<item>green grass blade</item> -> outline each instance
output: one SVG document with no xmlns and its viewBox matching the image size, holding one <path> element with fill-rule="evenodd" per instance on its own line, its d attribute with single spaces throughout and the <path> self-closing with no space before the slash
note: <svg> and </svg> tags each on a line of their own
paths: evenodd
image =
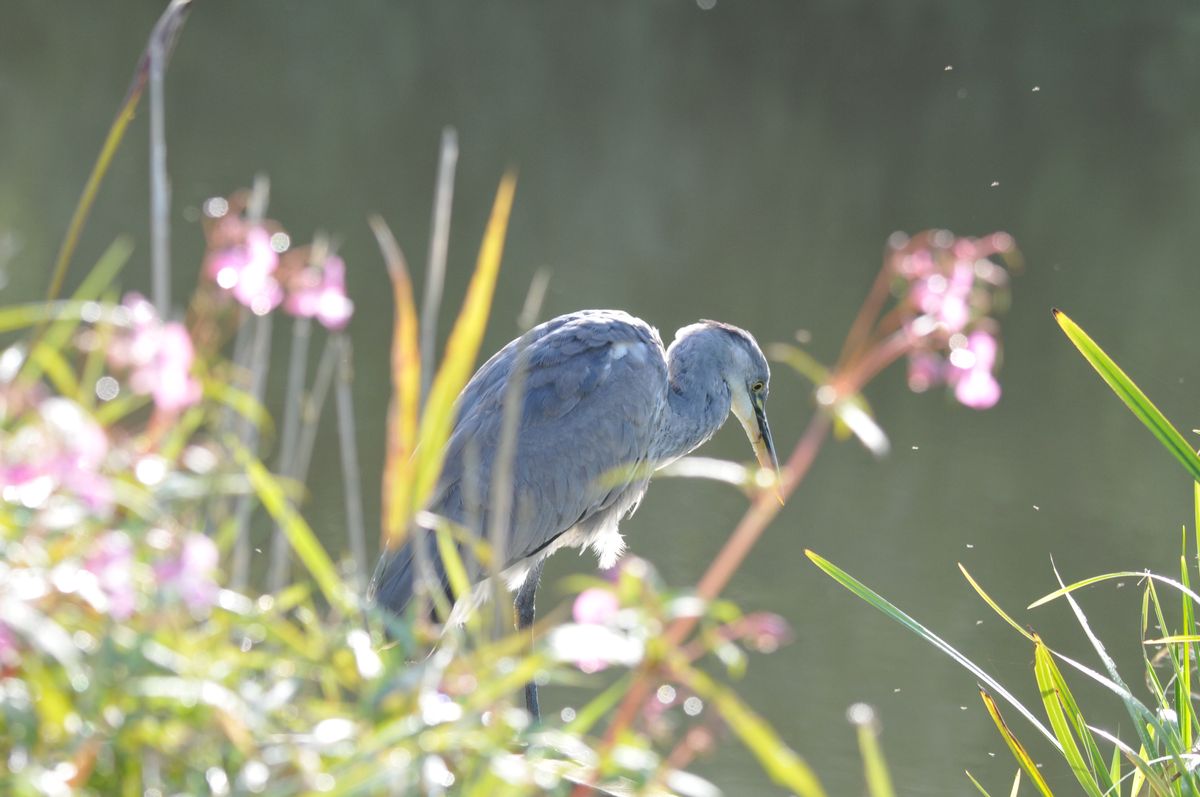
<svg viewBox="0 0 1200 797">
<path fill-rule="evenodd" d="M 700 670 L 693 668 L 680 658 L 673 665 L 684 683 L 714 707 L 722 718 L 756 758 L 769 776 L 801 797 L 826 797 L 826 793 L 812 769 L 781 740 L 769 724 L 743 703 L 735 693 L 714 681 Z"/>
<path fill-rule="evenodd" d="M 627 676 L 618 680 L 578 710 L 575 718 L 563 727 L 565 733 L 577 735 L 583 735 L 589 733 L 596 724 L 614 710 L 629 689 L 630 680 Z"/>
<path fill-rule="evenodd" d="M 852 721 L 857 725 L 857 736 L 864 768 L 864 773 L 870 797 L 895 797 L 895 792 L 886 762 L 878 740 L 878 732 L 872 711 L 863 704 L 858 707 L 870 712 L 870 716 L 857 720 L 852 717 Z M 851 709 L 852 714 L 856 709 Z"/>
<path fill-rule="evenodd" d="M 1082 712 L 1057 665 L 1051 659 L 1049 663 L 1049 671 L 1063 707 L 1076 735 L 1082 742 L 1088 757 L 1089 770 L 1098 774 L 1097 779 L 1099 787 L 1105 790 L 1106 794 L 1111 794 L 1118 779 L 1110 775 L 1109 771 L 1102 766 L 1104 760 L 1094 736 L 1083 717 Z M 1038 638 L 1038 642 L 1049 655 L 1059 655 L 1047 647 Z"/>
<path fill-rule="evenodd" d="M 1161 724 L 1156 715 L 1135 697 L 1120 675 L 1115 662 L 1100 639 L 1093 631 L 1084 612 L 1065 585 L 1055 566 L 1054 575 L 1060 586 L 1065 590 L 1064 595 L 1077 621 L 1102 662 L 1110 678 L 1121 689 L 1120 696 L 1144 746 L 1148 749 L 1153 747 L 1151 738 L 1146 729 L 1147 725 L 1156 728 Z"/>
<path fill-rule="evenodd" d="M 977 593 L 993 611 L 997 613 L 1002 619 L 1019 633 L 1026 637 L 1030 642 L 1034 641 L 1034 637 L 1031 633 L 1021 626 L 1002 609 L 975 580 L 970 574 L 962 563 L 958 563 L 959 569 L 968 582 Z"/>
<path fill-rule="evenodd" d="M 1102 378 L 1133 413 L 1180 463 L 1194 480 L 1200 480 L 1200 458 L 1179 432 L 1125 373 L 1091 338 L 1062 311 L 1054 309 L 1054 317 L 1066 335 Z"/>
<path fill-rule="evenodd" d="M 1135 767 L 1131 777 L 1131 786 L 1130 797 L 1141 797 L 1141 788 L 1147 782 L 1151 784 L 1151 795 L 1172 795 L 1176 793 L 1166 782 L 1160 774 L 1156 772 L 1146 758 L 1146 748 L 1142 747 L 1140 751 L 1135 751 L 1121 740 L 1100 728 L 1090 727 L 1091 731 L 1114 745 L 1114 757 L 1118 754 L 1123 755 Z M 1114 762 L 1114 772 L 1116 767 Z"/>
<path fill-rule="evenodd" d="M 501 181 L 481 246 L 475 271 L 470 281 L 462 308 L 448 339 L 442 363 L 433 379 L 419 427 L 416 456 L 418 460 L 412 503 L 413 508 L 421 507 L 429 497 L 440 474 L 445 452 L 445 444 L 452 428 L 454 404 L 459 393 L 472 374 L 490 311 L 515 190 L 515 176 L 509 172 Z"/>
<path fill-rule="evenodd" d="M 413 470 L 415 466 L 412 455 L 417 443 L 417 427 L 420 411 L 422 363 L 418 340 L 418 320 L 411 279 L 404 256 L 390 229 L 380 216 L 372 216 L 370 223 L 385 261 L 392 286 L 394 308 L 390 363 L 392 394 L 388 409 L 382 498 L 383 540 L 388 547 L 396 547 L 402 543 L 412 509 L 411 497 L 414 486 Z"/>
<path fill-rule="evenodd" d="M 1194 515 L 1194 528 L 1196 548 L 1196 562 L 1200 570 L 1200 482 L 1193 482 L 1193 489 Z"/>
<path fill-rule="evenodd" d="M 1021 626 L 997 604 L 983 588 L 975 580 L 961 563 L 959 563 L 960 570 L 971 586 L 990 607 L 1007 623 L 1032 643 L 1035 636 Z M 1048 651 L 1058 659 L 1120 696 L 1124 696 L 1124 690 L 1110 679 L 1070 657 L 1047 647 Z"/>
<path fill-rule="evenodd" d="M 1200 634 L 1180 634 L 1178 635 L 1171 635 L 1159 638 L 1143 640 L 1143 645 L 1149 646 L 1152 645 L 1156 646 L 1161 645 L 1184 643 L 1195 643 L 1200 642 Z"/>
<path fill-rule="evenodd" d="M 43 341 L 35 344 L 30 357 L 28 361 L 32 367 L 44 374 L 59 395 L 76 398 L 80 392 L 80 383 L 71 364 L 64 355 L 62 349 L 52 348 Z"/>
<path fill-rule="evenodd" d="M 1007 725 L 999 711 L 995 701 L 987 691 L 981 688 L 980 693 L 988 713 L 993 720 L 1017 762 L 1035 784 L 1044 797 L 1053 797 L 1053 794 L 1032 758 Z"/>
<path fill-rule="evenodd" d="M 458 550 L 451 537 L 449 532 L 444 523 L 438 523 L 435 533 L 438 551 L 446 571 L 447 578 L 453 594 L 456 600 L 463 598 L 470 591 L 470 580 Z"/>
<path fill-rule="evenodd" d="M 111 126 L 70 220 L 66 234 L 57 255 L 47 295 L 48 300 L 56 299 L 60 291 L 71 259 L 103 179 L 131 121 L 148 80 L 151 42 L 148 42 L 136 67 L 126 94 Z M 169 49 L 183 24 L 192 0 L 172 0 L 159 18 L 151 34 L 152 39 L 158 36 L 166 40 L 160 43 Z"/>
<path fill-rule="evenodd" d="M 1059 743 L 1054 735 L 1037 717 L 994 678 L 968 658 L 920 623 L 847 573 L 810 550 L 805 550 L 806 556 L 824 572 L 856 596 L 921 637 L 965 668 L 1013 706 L 1057 748 Z"/>
<path fill-rule="evenodd" d="M 964 772 L 968 778 L 978 791 L 985 797 L 991 797 L 989 793 L 975 778 L 968 770 Z M 1018 771 L 1018 781 L 1019 779 L 1019 769 Z"/>
<path fill-rule="evenodd" d="M 1195 716 L 1192 706 L 1192 680 L 1193 658 L 1191 644 L 1186 642 L 1179 645 L 1180 667 L 1181 674 L 1176 683 L 1176 707 L 1184 748 L 1193 749 Z M 1184 597 L 1181 601 L 1181 615 L 1184 629 L 1189 633 L 1195 629 L 1194 606 Z M 1183 534 L 1183 548 L 1180 558 L 1181 583 L 1186 587 L 1190 588 L 1186 554 L 1187 533 L 1185 528 Z"/>
<path fill-rule="evenodd" d="M 1167 646 L 1167 652 L 1172 668 L 1170 683 L 1165 688 L 1160 680 L 1156 669 L 1143 648 L 1143 658 L 1146 674 L 1146 682 L 1155 695 L 1159 710 L 1152 725 L 1154 729 L 1154 738 L 1163 741 L 1168 756 L 1179 769 L 1179 780 L 1190 786 L 1183 793 L 1195 794 L 1200 786 L 1197 782 L 1196 773 L 1186 765 L 1184 758 L 1192 752 L 1183 742 L 1178 707 L 1171 704 L 1167 697 L 1167 690 L 1171 683 L 1177 684 L 1183 677 L 1180 671 L 1180 664 L 1174 646 Z M 1154 610 L 1156 622 L 1161 629 L 1167 627 L 1160 601 L 1152 581 L 1147 583 L 1147 593 Z M 1162 717 L 1168 710 L 1176 713 L 1176 722 L 1162 721 Z"/>
<path fill-rule="evenodd" d="M 1121 797 L 1121 781 L 1122 779 L 1120 766 L 1121 760 L 1121 752 L 1119 748 L 1114 746 L 1111 760 L 1109 768 L 1109 776 L 1110 782 L 1114 784 L 1112 788 L 1108 793 L 1109 797 Z"/>
<path fill-rule="evenodd" d="M 72 296 L 73 303 L 82 303 L 96 300 L 109 286 L 127 262 L 133 250 L 132 242 L 127 238 L 122 237 L 115 240 L 105 251 Z M 46 347 L 57 351 L 62 350 L 81 321 L 82 317 L 68 316 L 51 324 L 38 339 L 36 347 Z M 18 379 L 27 384 L 40 378 L 44 364 L 36 357 L 30 357 L 25 362 Z"/>
<path fill-rule="evenodd" d="M 1195 602 L 1200 603 L 1200 595 L 1178 581 L 1161 575 L 1145 571 L 1121 571 L 1087 578 L 1061 587 L 1030 604 L 1027 608 L 1031 609 L 1036 608 L 1084 587 L 1105 581 L 1122 578 L 1149 579 L 1172 586 Z"/>
<path fill-rule="evenodd" d="M 273 418 L 263 404 L 251 393 L 219 379 L 205 378 L 202 383 L 204 397 L 227 408 L 251 423 L 258 432 L 261 439 L 271 439 L 275 434 Z"/>
<path fill-rule="evenodd" d="M 1065 700 L 1060 696 L 1059 689 L 1060 675 L 1056 678 L 1056 669 L 1052 657 L 1040 640 L 1035 640 L 1035 676 L 1050 723 L 1062 747 L 1064 757 L 1086 793 L 1092 797 L 1102 797 L 1101 789 L 1077 746 L 1064 708 Z"/>
<path fill-rule="evenodd" d="M 345 614 L 353 612 L 355 602 L 333 563 L 308 524 L 295 509 L 275 477 L 236 437 L 227 434 L 223 440 L 233 453 L 236 461 L 244 470 L 257 496 L 270 515 L 283 530 L 292 548 L 308 570 L 330 604 Z"/>
</svg>

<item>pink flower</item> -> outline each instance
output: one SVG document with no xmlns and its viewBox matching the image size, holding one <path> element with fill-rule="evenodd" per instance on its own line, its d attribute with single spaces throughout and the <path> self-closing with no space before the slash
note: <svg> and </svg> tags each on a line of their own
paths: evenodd
<svg viewBox="0 0 1200 797">
<path fill-rule="evenodd" d="M 339 256 L 329 256 L 322 267 L 309 267 L 302 270 L 291 287 L 291 291 L 285 303 L 285 310 L 296 316 L 315 318 L 328 329 L 339 330 L 345 327 L 353 313 L 353 303 L 345 294 L 345 264 Z"/>
<path fill-rule="evenodd" d="M 914 393 L 922 393 L 942 383 L 944 378 L 945 362 L 940 355 L 928 351 L 918 350 L 910 354 L 908 360 L 908 386 Z"/>
<path fill-rule="evenodd" d="M 997 403 L 1001 394 L 1001 388 L 993 373 L 999 345 L 993 335 L 978 329 L 968 337 L 965 346 L 952 350 L 949 361 L 948 381 L 953 385 L 956 399 L 966 406 L 976 409 L 988 409 Z"/>
<path fill-rule="evenodd" d="M 620 607 L 617 597 L 612 591 L 601 588 L 589 588 L 580 593 L 576 598 L 573 605 L 573 616 L 576 623 L 584 626 L 588 625 L 609 626 L 614 620 Z M 584 673 L 593 673 L 605 669 L 609 663 L 601 658 L 578 658 L 575 663 Z"/>
<path fill-rule="evenodd" d="M 580 593 L 576 598 L 573 605 L 573 616 L 576 623 L 584 624 L 607 625 L 614 620 L 619 610 L 619 602 L 616 596 L 612 591 L 601 588 L 589 588 Z"/>
<path fill-rule="evenodd" d="M 760 652 L 769 653 L 777 650 L 780 645 L 790 640 L 792 636 L 791 629 L 787 622 L 782 616 L 768 612 L 757 612 L 745 616 L 734 624 L 739 636 L 749 645 Z"/>
<path fill-rule="evenodd" d="M 15 667 L 20 663 L 20 655 L 16 638 L 4 623 L 0 623 L 0 675 L 8 668 Z"/>
<path fill-rule="evenodd" d="M 199 533 L 191 533 L 184 538 L 179 557 L 157 566 L 156 575 L 160 585 L 179 596 L 192 611 L 201 611 L 210 607 L 215 603 L 219 590 L 215 578 L 219 557 L 218 548 L 211 538 Z"/>
<path fill-rule="evenodd" d="M 283 298 L 283 291 L 274 275 L 278 265 L 278 255 L 271 246 L 269 233 L 264 228 L 256 226 L 249 229 L 242 243 L 221 250 L 210 256 L 204 272 L 222 288 L 231 292 L 235 299 L 258 315 L 264 315 L 279 305 Z"/>
<path fill-rule="evenodd" d="M 169 412 L 177 412 L 198 402 L 202 393 L 200 384 L 190 373 L 195 354 L 191 339 L 183 323 L 171 322 L 161 326 L 154 336 L 153 347 L 147 351 L 148 357 L 131 375 L 130 385 L 135 392 L 151 395 L 158 409 Z"/>
<path fill-rule="evenodd" d="M 112 490 L 107 478 L 100 473 L 108 453 L 109 443 L 105 432 L 82 407 L 67 398 L 51 397 L 41 401 L 36 421 L 26 425 L 0 444 L 4 450 L 4 462 L 0 464 L 0 497 L 32 509 L 42 507 L 54 492 L 61 490 L 73 494 L 95 514 L 105 515 L 111 510 L 113 501 Z"/>
<path fill-rule="evenodd" d="M 921 248 L 900 258 L 896 268 L 900 275 L 910 280 L 929 276 L 935 268 L 935 261 L 929 249 Z"/>
<path fill-rule="evenodd" d="M 910 296 L 919 311 L 943 326 L 950 333 L 961 331 L 968 323 L 970 316 L 969 297 L 974 281 L 973 265 L 969 262 L 957 261 L 948 275 L 938 272 L 916 280 L 913 284 Z"/>
<path fill-rule="evenodd" d="M 130 369 L 130 387 L 138 394 L 151 395 L 157 408 L 167 412 L 177 412 L 198 402 L 202 393 L 200 383 L 190 374 L 195 355 L 193 344 L 185 326 L 179 322 L 162 323 L 152 305 L 139 294 L 130 292 L 122 303 L 130 317 L 131 333 L 115 340 L 108 353 L 108 362 L 113 368 Z"/>
<path fill-rule="evenodd" d="M 119 622 L 127 619 L 135 612 L 136 594 L 133 585 L 133 544 L 124 532 L 114 531 L 105 534 L 98 539 L 93 553 L 85 560 L 84 569 L 94 575 L 100 589 L 108 600 L 108 614 Z"/>
</svg>

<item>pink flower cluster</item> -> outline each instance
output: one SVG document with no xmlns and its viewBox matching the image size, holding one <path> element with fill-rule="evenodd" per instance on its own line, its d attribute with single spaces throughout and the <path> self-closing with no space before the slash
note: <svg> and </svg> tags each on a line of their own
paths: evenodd
<svg viewBox="0 0 1200 797">
<path fill-rule="evenodd" d="M 988 409 L 997 403 L 1002 392 L 995 375 L 999 357 L 998 325 L 992 317 L 1007 290 L 1009 272 L 992 258 L 1016 253 L 1011 236 L 1000 232 L 981 238 L 957 238 L 946 230 L 934 230 L 910 238 L 898 233 L 889 240 L 888 269 L 898 283 L 902 296 L 898 314 L 910 341 L 908 380 L 910 388 L 919 393 L 943 384 L 950 386 L 957 401 L 973 409 Z"/>
<path fill-rule="evenodd" d="M 183 537 L 177 553 L 157 563 L 154 568 L 155 585 L 165 596 L 178 598 L 194 612 L 204 611 L 215 603 L 219 590 L 215 579 L 218 560 L 218 551 L 215 543 L 204 534 L 190 533 Z M 94 577 L 99 593 L 105 598 L 102 609 L 115 620 L 124 621 L 133 615 L 137 607 L 138 591 L 136 574 L 137 560 L 133 540 L 123 531 L 110 531 L 98 538 L 91 553 L 85 559 L 83 570 Z"/>
<path fill-rule="evenodd" d="M 0 432 L 0 449 L 4 455 L 0 467 L 0 499 L 33 510 L 58 510 L 55 525 L 69 525 L 77 519 L 79 506 L 94 514 L 105 516 L 111 512 L 113 505 L 112 487 L 101 471 L 109 452 L 109 441 L 104 431 L 81 406 L 63 396 L 42 399 L 31 419 L 6 436 Z"/>
<path fill-rule="evenodd" d="M 178 322 L 162 322 L 152 304 L 138 293 L 126 294 L 123 305 L 129 320 L 129 329 L 110 344 L 107 354 L 108 364 L 115 369 L 128 371 L 130 388 L 136 393 L 151 396 L 157 408 L 165 412 L 177 412 L 198 402 L 201 396 L 201 386 L 191 373 L 195 355 L 193 343 L 185 326 Z"/>
<path fill-rule="evenodd" d="M 582 625 L 608 626 L 613 623 L 620 609 L 620 603 L 615 593 L 608 588 L 594 587 L 582 591 L 576 598 L 573 604 L 573 618 L 576 623 Z M 593 673 L 605 669 L 608 665 L 605 660 L 598 658 L 580 658 L 575 663 L 584 673 Z"/>
<path fill-rule="evenodd" d="M 266 223 L 252 222 L 244 218 L 238 205 L 245 202 L 237 195 L 229 201 L 215 198 L 206 203 L 208 250 L 203 271 L 215 284 L 257 315 L 264 315 L 283 305 L 284 311 L 296 317 L 314 318 L 328 329 L 339 330 L 345 327 L 353 314 L 354 305 L 345 292 L 345 263 L 335 255 L 325 255 L 314 264 L 311 247 L 290 248 L 290 237 Z"/>
<path fill-rule="evenodd" d="M 272 247 L 270 232 L 259 226 L 248 227 L 241 242 L 211 253 L 205 263 L 205 274 L 214 280 L 218 286 L 230 292 L 237 301 L 248 308 L 257 315 L 266 315 L 283 301 L 283 290 L 275 276 L 280 256 Z"/>
</svg>

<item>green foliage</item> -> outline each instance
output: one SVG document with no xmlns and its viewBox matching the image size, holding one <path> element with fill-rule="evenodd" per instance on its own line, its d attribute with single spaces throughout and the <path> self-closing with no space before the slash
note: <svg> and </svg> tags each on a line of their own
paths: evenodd
<svg viewBox="0 0 1200 797">
<path fill-rule="evenodd" d="M 188 348 L 180 370 L 156 373 L 188 395 L 168 405 L 137 369 L 167 367 L 165 349 L 145 363 L 136 352 L 172 334 L 228 341 L 257 320 L 202 283 L 185 326 L 165 324 L 139 296 L 116 303 L 112 283 L 129 252 L 124 243 L 110 250 L 68 303 L 0 311 L 0 318 L 35 328 L 0 354 L 0 526 L 0 761 L 0 793 L 16 795 L 182 793 L 245 794 L 568 794 L 583 783 L 613 794 L 710 794 L 713 788 L 679 768 L 697 754 L 692 741 L 728 726 L 774 779 L 806 797 L 825 795 L 814 773 L 763 719 L 703 665 L 737 676 L 745 670 L 748 650 L 773 648 L 786 631 L 776 617 L 747 616 L 719 600 L 699 607 L 700 634 L 686 646 L 671 646 L 661 634 L 674 617 L 698 612 L 694 597 L 662 588 L 645 562 L 624 567 L 615 584 L 581 578 L 578 587 L 615 594 L 620 617 L 602 625 L 542 622 L 538 643 L 479 621 L 439 628 L 418 611 L 404 618 L 380 615 L 361 600 L 362 574 L 323 547 L 300 513 L 301 485 L 267 468 L 255 441 L 271 422 L 255 390 L 228 383 L 227 376 L 261 368 L 241 346 L 228 363 L 217 346 Z M 304 570 L 301 578 L 273 595 L 236 583 L 237 551 L 253 528 L 237 520 L 260 512 L 276 524 Z M 497 267 L 504 214 L 492 224 L 480 263 L 491 272 L 471 292 L 457 345 L 446 350 L 460 378 L 475 360 Z M 654 661 L 679 695 L 651 698 L 645 723 L 611 743 L 601 737 L 605 721 L 645 661 Z M 520 701 L 522 686 L 533 678 L 582 687 L 575 718 L 533 727 Z M 465 541 L 442 528 L 437 537 L 460 595 L 470 589 L 456 551 Z M 584 654 L 617 671 L 615 682 L 591 695 L 579 669 Z M 411 496 L 439 463 L 428 456 L 397 470 Z M 449 413 L 450 389 L 442 385 L 414 418 L 437 402 Z M 315 384 L 303 397 L 316 423 L 322 413 Z M 498 201 L 507 212 L 511 181 Z"/>
<path fill-rule="evenodd" d="M 989 607 L 1033 644 L 1034 675 L 1051 731 L 1025 706 L 974 663 L 918 622 L 841 569 L 811 551 L 808 557 L 830 576 L 860 598 L 931 643 L 1001 695 L 1055 745 L 1085 794 L 1097 797 L 1128 795 L 1178 796 L 1200 794 L 1200 780 L 1195 769 L 1195 740 L 1200 732 L 1200 721 L 1193 707 L 1198 635 L 1196 624 L 1200 595 L 1192 590 L 1188 561 L 1197 561 L 1195 552 L 1189 553 L 1185 529 L 1178 580 L 1155 573 L 1130 571 L 1103 574 L 1065 585 L 1030 604 L 1030 610 L 1057 599 L 1066 599 L 1102 665 L 1101 673 L 1052 649 L 1036 634 L 1028 632 L 1003 610 L 961 566 L 964 576 Z M 1118 665 L 1094 633 L 1073 594 L 1080 589 L 1116 579 L 1142 580 L 1142 672 L 1149 695 L 1137 697 L 1120 675 Z M 1194 479 L 1200 477 L 1200 460 L 1178 431 L 1115 362 L 1073 321 L 1056 309 L 1055 317 L 1066 335 L 1110 387 Z M 1062 662 L 1117 695 L 1130 717 L 1135 742 L 1123 741 L 1118 734 L 1089 725 L 1058 664 Z M 1031 756 L 1003 719 L 995 700 L 981 688 L 984 705 L 1023 771 L 1031 778 L 1039 792 L 1047 797 L 1054 794 Z M 1181 632 L 1163 635 L 1151 631 L 1170 627 L 1157 584 L 1179 592 Z M 1192 496 L 1200 535 L 1200 483 L 1195 483 Z M 1100 744 L 1113 745 L 1107 759 Z M 987 791 L 968 773 L 979 792 Z M 1011 790 L 1016 795 L 1020 779 Z"/>
</svg>

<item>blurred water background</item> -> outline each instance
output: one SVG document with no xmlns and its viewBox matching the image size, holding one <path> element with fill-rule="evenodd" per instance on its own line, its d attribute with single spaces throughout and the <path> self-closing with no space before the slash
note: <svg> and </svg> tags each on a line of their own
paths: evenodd
<svg viewBox="0 0 1200 797">
<path fill-rule="evenodd" d="M 853 443 L 830 446 L 726 593 L 748 610 L 776 610 L 795 627 L 794 644 L 751 663 L 741 691 L 817 769 L 832 795 L 860 793 L 861 773 L 845 708 L 860 699 L 877 707 L 897 784 L 905 795 L 970 795 L 963 768 L 1004 794 L 1015 766 L 981 707 L 972 677 L 832 583 L 803 558 L 807 546 L 845 567 L 948 638 L 1036 704 L 1031 649 L 994 617 L 964 583 L 954 564 L 963 561 L 998 601 L 1065 651 L 1094 662 L 1065 604 L 1025 612 L 1020 608 L 1054 587 L 1051 555 L 1068 580 L 1117 569 L 1178 570 L 1180 524 L 1192 522 L 1188 480 L 1076 355 L 1051 321 L 1050 306 L 1063 306 L 1099 340 L 1184 430 L 1197 425 L 1195 334 L 1187 332 L 1200 285 L 1194 240 L 1200 198 L 1200 11 L 1188 3 L 737 2 L 684 0 L 535 3 L 207 0 L 196 4 L 166 79 L 177 305 L 193 285 L 203 244 L 196 211 L 206 197 L 247 185 L 258 171 L 271 176 L 271 213 L 302 241 L 321 229 L 335 238 L 351 272 L 357 409 L 370 529 L 377 526 L 391 304 L 384 271 L 365 217 L 382 212 L 418 270 L 424 262 L 440 128 L 455 125 L 461 147 L 446 295 L 457 306 L 501 170 L 516 165 L 521 181 L 486 350 L 512 338 L 525 289 L 539 267 L 553 272 L 544 316 L 585 307 L 622 307 L 657 324 L 664 334 L 703 316 L 745 325 L 765 343 L 808 332 L 815 355 L 832 361 L 892 231 L 942 226 L 963 235 L 1010 231 L 1027 259 L 1004 330 L 1003 401 L 982 414 L 937 395 L 912 396 L 896 368 L 869 393 L 895 452 L 879 463 Z M 0 294 L 3 303 L 40 297 L 70 213 L 161 4 L 144 0 L 94 4 L 4 0 L 0 38 L 0 227 L 23 242 Z M 653 561 L 670 584 L 694 582 L 746 505 L 733 489 L 670 479 L 657 484 L 624 530 L 632 551 Z M 146 127 L 143 115 L 120 152 L 89 225 L 70 282 L 120 232 L 139 242 L 124 284 L 149 286 Z M 1139 596 L 1134 582 L 1087 591 L 1083 604 L 1136 685 Z M 346 546 L 333 426 L 321 439 L 306 514 L 334 552 Z M 769 408 L 778 446 L 789 451 L 812 409 L 809 387 L 779 366 Z M 731 795 L 779 794 L 733 740 L 698 766 Z M 593 560 L 555 557 L 540 605 L 552 607 L 563 575 L 594 570 Z M 733 423 L 704 452 L 745 461 L 750 453 Z M 1092 722 L 1129 726 L 1115 700 L 1083 690 L 1103 707 Z M 572 704 L 574 691 L 547 689 L 544 711 Z M 284 366 L 278 365 L 270 397 L 280 412 Z M 1012 715 L 1013 725 L 1040 755 L 1041 741 Z"/>
</svg>

